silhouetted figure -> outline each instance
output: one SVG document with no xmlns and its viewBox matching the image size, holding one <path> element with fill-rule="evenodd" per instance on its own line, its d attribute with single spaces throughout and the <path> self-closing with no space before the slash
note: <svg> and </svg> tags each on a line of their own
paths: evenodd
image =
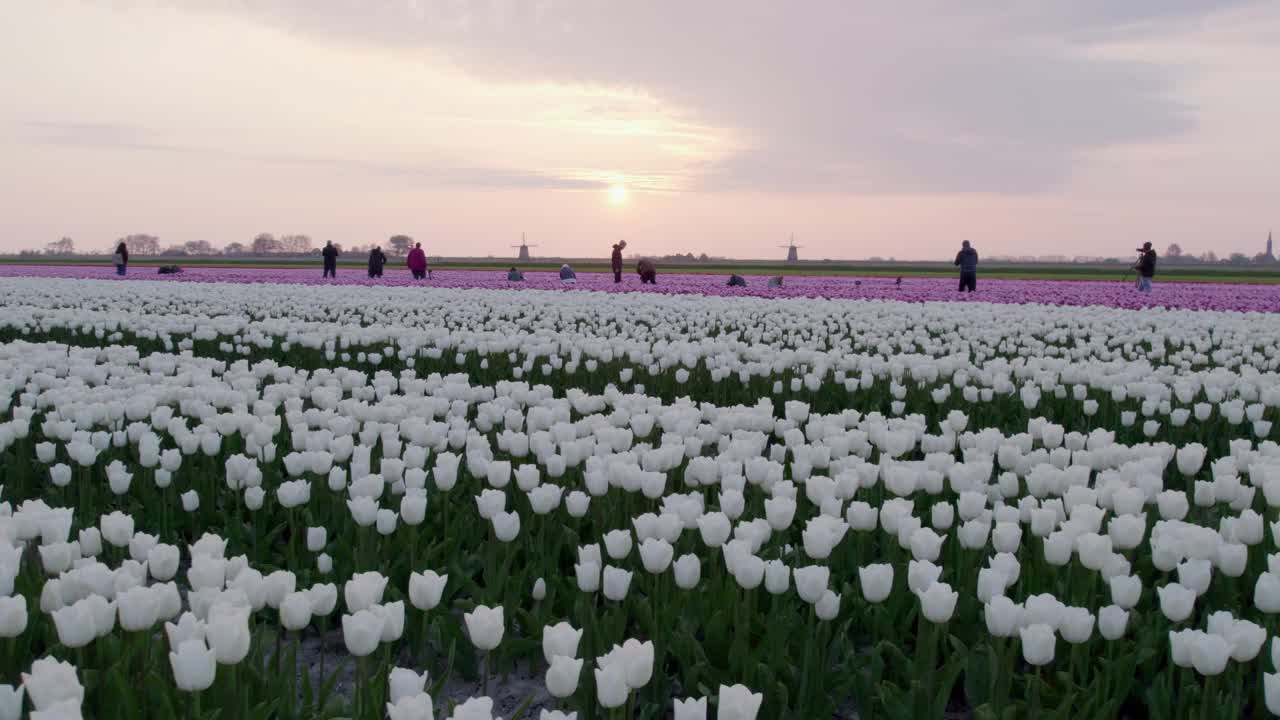
<svg viewBox="0 0 1280 720">
<path fill-rule="evenodd" d="M 562 283 L 567 284 L 576 284 L 576 274 L 569 264 L 564 263 L 559 270 L 559 276 Z"/>
<path fill-rule="evenodd" d="M 1139 257 L 1137 262 L 1133 267 L 1138 275 L 1137 289 L 1141 292 L 1150 293 L 1152 289 L 1152 282 L 1155 272 L 1157 260 L 1157 255 L 1150 242 L 1145 242 L 1142 247 L 1137 250 Z"/>
<path fill-rule="evenodd" d="M 729 287 L 746 287 L 747 285 L 745 278 L 737 274 L 731 274 L 726 285 Z"/>
<path fill-rule="evenodd" d="M 368 263 L 368 276 L 371 278 L 381 278 L 383 275 L 383 270 L 387 260 L 386 256 L 379 246 L 375 246 L 370 253 Z"/>
<path fill-rule="evenodd" d="M 408 266 L 414 279 L 422 280 L 427 277 L 429 272 L 427 262 L 427 256 L 421 247 L 421 243 L 416 243 L 414 248 L 409 251 L 406 260 Z"/>
<path fill-rule="evenodd" d="M 329 240 L 322 250 L 323 264 L 323 277 L 329 277 L 336 278 L 336 261 L 339 254 L 338 248 Z"/>
<path fill-rule="evenodd" d="M 642 258 L 637 264 L 637 272 L 640 277 L 642 284 L 656 284 L 656 268 L 654 262 L 648 258 Z"/>
<path fill-rule="evenodd" d="M 116 249 L 113 257 L 113 261 L 118 276 L 125 276 L 126 274 L 129 255 L 127 247 L 125 242 L 120 241 Z"/>
<path fill-rule="evenodd" d="M 899 287 L 901 286 L 903 282 L 903 278 L 900 276 L 896 278 L 895 286 Z M 859 283 L 857 284 L 860 284 L 860 280 Z"/>
<path fill-rule="evenodd" d="M 768 282 L 768 288 L 783 288 L 784 280 L 783 276 L 779 275 L 770 278 Z"/>
<path fill-rule="evenodd" d="M 520 282 L 524 281 L 523 273 L 515 267 L 511 267 L 507 274 L 507 280 L 513 282 Z"/>
<path fill-rule="evenodd" d="M 612 246 L 611 265 L 615 283 L 621 283 L 622 279 L 623 263 L 622 251 L 626 246 L 626 241 L 622 240 Z"/>
<path fill-rule="evenodd" d="M 975 292 L 976 287 L 976 273 L 978 262 L 978 254 L 971 246 L 969 241 L 965 239 L 962 243 L 962 248 L 957 255 L 954 262 L 960 269 L 959 291 Z"/>
</svg>

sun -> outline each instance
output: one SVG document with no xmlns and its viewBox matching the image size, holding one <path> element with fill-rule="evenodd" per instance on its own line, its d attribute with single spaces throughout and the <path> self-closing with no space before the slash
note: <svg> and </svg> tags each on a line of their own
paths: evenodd
<svg viewBox="0 0 1280 720">
<path fill-rule="evenodd" d="M 609 188 L 608 195 L 609 201 L 612 205 L 619 206 L 625 204 L 628 199 L 628 191 L 626 187 L 620 184 L 615 184 Z"/>
</svg>

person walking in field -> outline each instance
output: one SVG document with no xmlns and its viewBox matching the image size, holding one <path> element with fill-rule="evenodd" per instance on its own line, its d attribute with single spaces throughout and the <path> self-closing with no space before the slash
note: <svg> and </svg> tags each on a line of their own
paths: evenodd
<svg viewBox="0 0 1280 720">
<path fill-rule="evenodd" d="M 622 282 L 623 260 L 622 252 L 626 245 L 626 241 L 622 240 L 612 246 L 611 261 L 611 267 L 614 277 L 615 284 Z"/>
<path fill-rule="evenodd" d="M 642 284 L 656 284 L 656 268 L 654 262 L 648 258 L 642 258 L 637 265 L 637 272 L 640 277 Z"/>
<path fill-rule="evenodd" d="M 430 272 L 428 268 L 427 257 L 421 247 L 421 243 L 416 243 L 414 248 L 409 251 L 407 258 L 407 265 L 414 279 L 421 280 L 426 278 Z"/>
<path fill-rule="evenodd" d="M 1157 256 L 1151 242 L 1145 242 L 1142 247 L 1137 250 L 1139 257 L 1133 268 L 1138 274 L 1137 288 L 1139 292 L 1151 293 L 1152 289 L 1152 281 L 1156 268 Z"/>
<path fill-rule="evenodd" d="M 332 241 L 327 241 L 325 246 L 322 250 L 323 266 L 323 277 L 328 278 L 336 278 L 336 260 L 339 254 L 338 248 L 334 245 Z"/>
<path fill-rule="evenodd" d="M 375 246 L 370 253 L 368 263 L 368 276 L 371 278 L 381 278 L 383 275 L 383 270 L 387 260 L 386 256 L 379 246 Z"/>
<path fill-rule="evenodd" d="M 962 241 L 962 247 L 955 259 L 954 264 L 960 268 L 959 291 L 975 292 L 976 286 L 976 273 L 978 262 L 978 254 L 968 241 Z"/>
<path fill-rule="evenodd" d="M 121 241 L 117 246 L 113 257 L 113 261 L 118 276 L 125 276 L 127 271 L 127 266 L 129 255 L 125 241 Z"/>
</svg>

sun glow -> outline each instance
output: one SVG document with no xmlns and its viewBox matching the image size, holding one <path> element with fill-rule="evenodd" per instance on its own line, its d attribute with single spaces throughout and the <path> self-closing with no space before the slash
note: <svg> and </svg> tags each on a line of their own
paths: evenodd
<svg viewBox="0 0 1280 720">
<path fill-rule="evenodd" d="M 617 184 L 610 187 L 608 193 L 610 204 L 617 206 L 625 204 L 628 199 L 628 192 L 625 186 Z"/>
</svg>

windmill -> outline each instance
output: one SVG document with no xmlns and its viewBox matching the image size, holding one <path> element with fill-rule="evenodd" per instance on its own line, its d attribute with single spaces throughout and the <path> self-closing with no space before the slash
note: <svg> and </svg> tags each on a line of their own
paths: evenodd
<svg viewBox="0 0 1280 720">
<path fill-rule="evenodd" d="M 530 257 L 529 248 L 538 246 L 534 245 L 530 245 L 526 242 L 524 233 L 522 233 L 522 243 L 518 246 L 512 246 L 510 247 L 519 249 L 517 260 L 522 261 L 529 261 Z"/>
<path fill-rule="evenodd" d="M 791 235 L 789 245 L 783 246 L 777 246 L 788 250 L 786 261 L 788 263 L 797 263 L 799 260 L 797 250 L 803 247 L 795 245 L 794 240 L 794 234 Z"/>
</svg>

